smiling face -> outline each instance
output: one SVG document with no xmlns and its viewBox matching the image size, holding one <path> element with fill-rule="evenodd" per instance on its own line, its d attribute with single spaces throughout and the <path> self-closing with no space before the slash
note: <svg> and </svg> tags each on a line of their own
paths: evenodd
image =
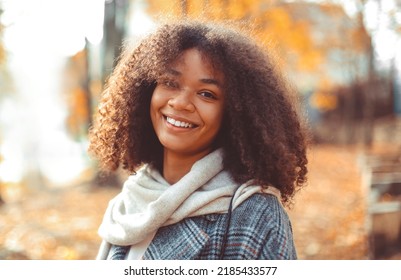
<svg viewBox="0 0 401 280">
<path fill-rule="evenodd" d="M 164 75 L 157 81 L 157 85 L 153 93 L 150 106 L 150 114 L 153 126 L 157 136 L 164 148 L 165 153 L 175 153 L 178 155 L 191 156 L 199 159 L 210 152 L 211 152 L 213 143 L 221 127 L 223 115 L 224 96 L 222 87 L 223 85 L 223 74 L 215 70 L 199 51 L 195 49 L 190 49 L 183 52 L 181 56 L 175 61 L 170 66 Z"/>
</svg>

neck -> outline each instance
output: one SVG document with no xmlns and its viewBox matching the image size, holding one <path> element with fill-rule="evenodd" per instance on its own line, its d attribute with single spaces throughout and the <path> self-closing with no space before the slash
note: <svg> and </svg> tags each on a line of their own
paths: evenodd
<svg viewBox="0 0 401 280">
<path fill-rule="evenodd" d="M 195 162 L 202 158 L 212 151 L 208 151 L 210 150 L 200 152 L 200 153 L 188 155 L 189 154 L 181 154 L 166 150 L 164 150 L 163 167 L 163 176 L 169 184 L 173 184 L 177 182 L 184 176 L 189 172 Z"/>
</svg>

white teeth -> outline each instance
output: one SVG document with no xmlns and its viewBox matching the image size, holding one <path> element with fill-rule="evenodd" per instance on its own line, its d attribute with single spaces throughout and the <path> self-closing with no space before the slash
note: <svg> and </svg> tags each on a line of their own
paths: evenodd
<svg viewBox="0 0 401 280">
<path fill-rule="evenodd" d="M 177 127 L 191 128 L 195 126 L 194 125 L 189 123 L 184 122 L 173 119 L 174 118 L 167 117 L 167 122 Z"/>
</svg>

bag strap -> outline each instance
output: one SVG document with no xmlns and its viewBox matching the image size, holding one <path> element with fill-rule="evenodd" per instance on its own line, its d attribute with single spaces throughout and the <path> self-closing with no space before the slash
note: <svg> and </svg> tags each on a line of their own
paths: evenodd
<svg viewBox="0 0 401 280">
<path fill-rule="evenodd" d="M 226 226 L 224 235 L 223 237 L 222 246 L 221 246 L 222 248 L 220 252 L 219 258 L 221 261 L 224 257 L 228 235 L 229 230 L 231 221 L 232 208 L 233 202 L 235 195 L 235 191 L 230 201 L 228 212 L 228 217 Z"/>
</svg>

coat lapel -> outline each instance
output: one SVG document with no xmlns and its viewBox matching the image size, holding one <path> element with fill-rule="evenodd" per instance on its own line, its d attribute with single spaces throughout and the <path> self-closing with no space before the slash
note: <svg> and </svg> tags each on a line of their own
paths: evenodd
<svg viewBox="0 0 401 280">
<path fill-rule="evenodd" d="M 143 259 L 162 259 L 167 260 L 191 259 L 195 259 L 209 239 L 209 235 L 205 232 L 191 219 L 187 219 L 179 223 L 166 227 L 160 228 L 148 248 L 143 257 Z"/>
</svg>

